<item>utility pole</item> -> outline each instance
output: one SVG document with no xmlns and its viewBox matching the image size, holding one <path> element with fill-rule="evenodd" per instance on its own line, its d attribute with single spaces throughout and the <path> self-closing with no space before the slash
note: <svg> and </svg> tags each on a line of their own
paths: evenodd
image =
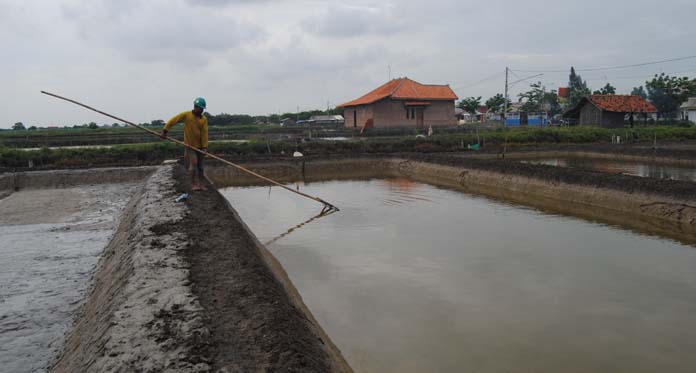
<svg viewBox="0 0 696 373">
<path fill-rule="evenodd" d="M 504 108 L 502 116 L 503 126 L 506 126 L 507 113 L 508 105 L 508 77 L 509 69 L 506 65 L 505 71 L 505 75 L 504 104 Z"/>
</svg>

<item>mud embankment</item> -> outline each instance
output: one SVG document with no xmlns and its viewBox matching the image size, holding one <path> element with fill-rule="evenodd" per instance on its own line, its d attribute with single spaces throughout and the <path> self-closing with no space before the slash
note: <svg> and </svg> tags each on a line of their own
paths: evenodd
<svg viewBox="0 0 696 373">
<path fill-rule="evenodd" d="M 0 174 L 0 193 L 13 191 L 23 189 L 39 189 L 62 188 L 86 185 L 92 185 L 110 183 L 114 184 L 119 183 L 131 182 L 135 180 L 142 180 L 156 170 L 156 166 L 144 166 L 142 167 L 104 168 L 73 170 L 61 170 L 41 171 L 19 172 L 8 172 Z"/>
<path fill-rule="evenodd" d="M 206 356 L 214 370 L 233 371 L 276 371 L 351 372 L 350 368 L 338 350 L 304 304 L 300 295 L 277 260 L 256 238 L 229 203 L 220 193 L 211 188 L 208 192 L 198 192 L 191 194 L 188 210 L 179 226 L 181 230 L 188 238 L 189 244 L 183 252 L 189 267 L 193 293 L 205 310 L 204 322 L 211 335 L 199 352 Z M 178 192 L 188 192 L 188 177 L 180 167 L 177 173 Z"/>
<path fill-rule="evenodd" d="M 57 372 L 96 371 L 206 371 L 222 369 L 233 371 L 276 370 L 281 371 L 351 371 L 340 354 L 307 309 L 280 266 L 255 238 L 217 191 L 193 194 L 187 204 L 174 202 L 178 193 L 186 190 L 184 174 L 174 177 L 176 165 L 161 166 L 134 195 L 123 213 L 119 227 L 100 260 L 91 290 L 78 311 L 75 325 L 67 337 L 63 351 L 51 365 L 50 370 Z"/>
<path fill-rule="evenodd" d="M 541 209 L 547 212 L 577 216 L 589 220 L 627 228 L 643 233 L 660 235 L 688 243 L 696 243 L 696 182 L 656 179 L 516 162 L 512 160 L 473 159 L 447 154 L 422 155 L 412 154 L 396 156 L 293 160 L 285 162 L 271 161 L 245 164 L 255 170 L 277 177 L 284 182 L 302 180 L 307 182 L 331 179 L 349 179 L 377 177 L 406 177 L 436 185 Z M 257 181 L 228 168 L 211 167 L 207 173 L 217 185 L 258 185 Z"/>
</svg>

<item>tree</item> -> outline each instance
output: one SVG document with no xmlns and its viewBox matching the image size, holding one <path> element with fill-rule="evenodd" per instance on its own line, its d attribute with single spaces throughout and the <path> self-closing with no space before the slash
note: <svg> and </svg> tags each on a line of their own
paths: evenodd
<svg viewBox="0 0 696 373">
<path fill-rule="evenodd" d="M 165 123 L 162 119 L 156 119 L 151 121 L 150 125 L 154 127 L 162 127 L 166 124 Z"/>
<path fill-rule="evenodd" d="M 571 67 L 568 86 L 569 90 L 568 106 L 573 107 L 584 97 L 590 95 L 591 91 L 587 86 L 586 82 L 575 72 L 574 67 Z"/>
<path fill-rule="evenodd" d="M 29 130 L 33 130 L 31 131 L 36 130 L 37 130 L 37 127 L 35 126 L 31 126 L 27 129 Z"/>
<path fill-rule="evenodd" d="M 661 73 L 660 75 L 655 75 L 651 81 L 646 81 L 645 85 L 649 99 L 656 107 L 658 111 L 658 115 L 665 114 L 672 116 L 676 113 L 680 105 L 690 97 L 696 94 L 696 80 L 692 80 L 686 77 L 678 78 Z"/>
<path fill-rule="evenodd" d="M 88 128 L 91 129 L 97 129 L 98 127 L 98 126 L 95 122 L 91 122 L 88 124 Z"/>
<path fill-rule="evenodd" d="M 477 109 L 481 106 L 481 96 L 477 97 L 468 97 L 461 100 L 457 105 L 457 107 L 471 114 L 475 114 Z"/>
<path fill-rule="evenodd" d="M 499 93 L 494 96 L 488 99 L 484 104 L 488 107 L 490 112 L 498 113 L 502 111 L 505 103 L 505 99 L 503 95 Z M 508 107 L 510 106 L 511 102 L 508 97 Z"/>
<path fill-rule="evenodd" d="M 630 94 L 633 95 L 639 96 L 645 99 L 647 99 L 648 96 L 647 93 L 643 87 L 644 86 L 640 86 L 638 87 L 634 87 L 631 92 Z"/>
<path fill-rule="evenodd" d="M 24 130 L 26 129 L 23 123 L 22 122 L 18 122 L 13 125 L 13 130 Z"/>
<path fill-rule="evenodd" d="M 594 91 L 593 94 L 616 94 L 616 89 L 609 83 L 608 83 L 600 90 Z"/>
<path fill-rule="evenodd" d="M 559 113 L 561 110 L 556 90 L 546 91 L 546 87 L 543 86 L 541 82 L 538 82 L 530 84 L 530 90 L 519 94 L 520 102 L 525 101 L 521 108 L 523 111 L 530 112 L 536 111 L 543 112 L 541 111 L 547 112 L 552 115 Z"/>
</svg>

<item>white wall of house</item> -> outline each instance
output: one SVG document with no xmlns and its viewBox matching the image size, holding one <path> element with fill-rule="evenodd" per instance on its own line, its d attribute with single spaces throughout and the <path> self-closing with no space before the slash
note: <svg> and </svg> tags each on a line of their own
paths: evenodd
<svg viewBox="0 0 696 373">
<path fill-rule="evenodd" d="M 682 109 L 681 114 L 682 112 L 682 119 L 687 120 L 692 122 L 696 122 L 696 109 Z"/>
</svg>

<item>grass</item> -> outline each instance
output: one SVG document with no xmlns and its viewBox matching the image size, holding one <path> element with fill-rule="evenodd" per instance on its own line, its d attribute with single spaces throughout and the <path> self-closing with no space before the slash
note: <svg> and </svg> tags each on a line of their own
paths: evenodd
<svg viewBox="0 0 696 373">
<path fill-rule="evenodd" d="M 436 152 L 457 151 L 477 142 L 477 135 L 473 132 L 437 133 L 432 137 L 425 140 L 414 136 L 367 137 L 353 141 L 313 141 L 297 144 L 293 141 L 278 141 L 252 140 L 246 143 L 211 142 L 210 151 L 215 154 L 226 156 L 260 155 L 269 153 L 277 155 L 282 151 L 289 154 L 297 149 L 307 155 L 412 152 Z M 29 151 L 5 147 L 0 147 L 0 169 L 26 168 L 31 161 L 36 168 L 62 168 L 104 166 L 120 166 L 158 164 L 163 160 L 180 157 L 183 150 L 177 145 L 165 141 L 154 143 L 119 145 L 108 148 L 88 148 L 50 149 L 46 147 Z M 621 136 L 624 142 L 639 141 L 675 141 L 696 139 L 696 127 L 638 127 L 631 129 L 610 129 L 595 127 L 569 127 L 565 128 L 541 128 L 497 129 L 480 131 L 478 136 L 486 145 L 517 144 L 588 143 L 610 143 L 613 135 Z"/>
</svg>

